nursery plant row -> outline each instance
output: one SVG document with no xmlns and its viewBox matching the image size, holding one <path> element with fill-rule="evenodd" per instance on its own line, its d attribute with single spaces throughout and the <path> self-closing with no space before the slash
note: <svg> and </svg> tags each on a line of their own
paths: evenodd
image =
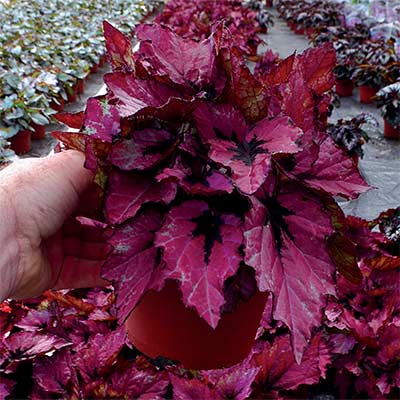
<svg viewBox="0 0 400 400">
<path fill-rule="evenodd" d="M 298 34 L 306 34 L 315 46 L 325 43 L 332 43 L 336 51 L 337 57 L 337 63 L 334 70 L 336 78 L 336 94 L 343 97 L 352 96 L 354 87 L 359 87 L 360 102 L 368 104 L 374 102 L 381 110 L 384 121 L 384 137 L 392 139 L 400 139 L 400 26 L 400 21 L 395 24 L 384 24 L 361 10 L 356 11 L 345 2 L 340 3 L 328 0 L 313 0 L 306 3 L 290 0 L 279 0 L 278 7 L 281 17 L 285 19 L 292 30 Z"/>
<path fill-rule="evenodd" d="M 0 43 L 0 148 L 4 147 L 5 141 L 9 140 L 13 141 L 18 133 L 22 136 L 32 134 L 34 138 L 43 138 L 44 128 L 52 119 L 52 115 L 63 108 L 64 102 L 73 102 L 84 89 L 85 79 L 106 61 L 103 35 L 101 27 L 102 21 L 106 19 L 115 24 L 124 32 L 129 33 L 134 25 L 139 22 L 159 5 L 158 1 L 151 0 L 121 1 L 113 1 L 104 8 L 104 2 L 83 0 L 51 1 L 35 0 L 31 1 L 17 0 L 0 2 L 0 22 L 1 26 Z"/>
<path fill-rule="evenodd" d="M 369 188 L 360 174 L 355 160 L 327 134 L 327 121 L 335 82 L 336 51 L 330 42 L 282 60 L 269 50 L 261 59 L 255 57 L 264 2 L 250 2 L 255 11 L 235 0 L 198 1 L 170 0 L 152 24 L 141 24 L 134 29 L 139 49 L 133 54 L 132 38 L 105 21 L 104 34 L 112 71 L 104 76 L 107 94 L 88 100 L 84 113 L 57 115 L 60 120 L 76 131 L 54 133 L 61 143 L 59 150 L 75 149 L 85 153 L 85 165 L 95 176 L 89 200 L 62 228 L 71 254 L 89 258 L 104 253 L 107 260 L 96 263 L 109 287 L 51 291 L 22 302 L 8 300 L 0 305 L 0 396 L 8 398 L 58 398 L 227 399 L 372 398 L 377 399 L 396 398 L 400 387 L 398 364 L 400 353 L 400 306 L 397 283 L 400 277 L 400 209 L 383 211 L 374 221 L 345 216 L 335 199 L 353 199 Z M 257 60 L 253 74 L 247 63 Z"/>
</svg>

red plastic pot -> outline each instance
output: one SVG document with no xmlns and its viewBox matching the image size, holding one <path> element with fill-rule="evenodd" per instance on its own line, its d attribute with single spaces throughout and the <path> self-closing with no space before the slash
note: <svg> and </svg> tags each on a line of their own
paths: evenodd
<svg viewBox="0 0 400 400">
<path fill-rule="evenodd" d="M 64 108 L 65 102 L 63 98 L 62 97 L 58 97 L 60 98 L 57 98 L 58 103 L 57 103 L 54 101 L 51 102 L 50 107 L 56 111 L 62 111 Z"/>
<path fill-rule="evenodd" d="M 313 28 L 307 28 L 306 30 L 306 34 L 308 37 L 312 37 L 315 32 L 315 29 Z"/>
<path fill-rule="evenodd" d="M 99 67 L 103 67 L 107 60 L 107 56 L 106 55 L 102 55 L 99 62 Z"/>
<path fill-rule="evenodd" d="M 40 140 L 45 138 L 45 126 L 43 125 L 39 125 L 32 123 L 32 125 L 31 125 L 34 130 L 31 134 L 31 139 L 34 140 Z"/>
<path fill-rule="evenodd" d="M 299 28 L 295 27 L 295 33 L 299 35 L 304 35 L 305 33 L 305 32 L 304 28 Z"/>
<path fill-rule="evenodd" d="M 11 144 L 11 149 L 18 155 L 24 154 L 30 151 L 31 147 L 31 138 L 32 132 L 29 130 L 20 130 L 15 136 L 9 139 Z"/>
<path fill-rule="evenodd" d="M 76 90 L 78 94 L 83 94 L 84 92 L 85 87 L 84 82 L 84 80 L 82 79 L 78 79 L 76 85 Z"/>
<path fill-rule="evenodd" d="M 365 104 L 369 104 L 373 102 L 372 97 L 374 97 L 378 91 L 380 89 L 378 88 L 374 88 L 367 86 L 364 85 L 359 87 L 359 94 L 360 102 Z"/>
<path fill-rule="evenodd" d="M 98 70 L 98 64 L 94 64 L 90 69 L 91 74 L 92 73 L 96 73 Z"/>
<path fill-rule="evenodd" d="M 68 91 L 67 89 L 67 94 L 68 102 L 72 103 L 77 101 L 77 89 L 76 85 L 73 85 Z"/>
<path fill-rule="evenodd" d="M 344 97 L 348 97 L 352 96 L 354 87 L 354 83 L 351 80 L 347 79 L 337 79 L 336 84 L 336 92 L 339 96 Z"/>
<path fill-rule="evenodd" d="M 126 326 L 129 338 L 136 348 L 145 354 L 153 358 L 161 356 L 181 362 L 188 369 L 214 369 L 230 366 L 243 360 L 249 353 L 254 343 L 256 333 L 260 322 L 267 298 L 267 294 L 258 292 L 247 302 L 240 301 L 236 309 L 233 313 L 223 315 L 216 329 L 212 329 L 198 314 L 195 310 L 185 307 L 181 300 L 181 293 L 175 282 L 168 282 L 160 292 L 151 291 L 146 294 L 140 303 L 132 312 L 126 322 Z"/>
<path fill-rule="evenodd" d="M 397 128 L 392 125 L 385 119 L 384 122 L 384 137 L 390 139 L 400 140 L 400 127 Z"/>
</svg>

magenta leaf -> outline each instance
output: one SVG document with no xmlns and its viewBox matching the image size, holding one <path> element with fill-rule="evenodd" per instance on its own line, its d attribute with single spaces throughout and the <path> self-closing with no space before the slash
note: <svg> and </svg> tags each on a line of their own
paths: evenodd
<svg viewBox="0 0 400 400">
<path fill-rule="evenodd" d="M 316 48 L 310 48 L 306 50 L 299 56 L 297 60 L 303 72 L 304 79 L 307 83 L 307 86 L 311 89 L 318 95 L 320 95 L 330 90 L 336 82 L 336 79 L 333 70 L 336 65 L 336 52 L 332 44 L 333 43 L 325 43 L 324 45 Z"/>
<path fill-rule="evenodd" d="M 165 398 L 165 396 L 169 382 L 168 375 L 164 372 L 153 370 L 149 368 L 145 369 L 138 369 L 134 364 L 132 367 L 126 370 L 116 370 L 104 384 L 107 397 L 126 398 L 145 400 L 161 400 Z"/>
<path fill-rule="evenodd" d="M 87 345 L 82 351 L 75 355 L 74 362 L 79 369 L 80 373 L 87 382 L 94 377 L 106 370 L 112 365 L 125 342 L 126 334 L 126 329 L 123 324 L 120 328 L 105 335 L 103 334 L 97 334 L 91 337 Z"/>
<path fill-rule="evenodd" d="M 227 86 L 224 93 L 229 103 L 239 108 L 249 123 L 254 123 L 261 120 L 267 116 L 269 99 L 267 91 L 263 86 L 251 73 L 245 64 L 240 51 L 236 48 L 223 48 L 221 51 L 221 56 L 224 68 L 228 77 Z"/>
<path fill-rule="evenodd" d="M 250 364 L 249 358 L 247 358 L 242 362 L 229 368 L 207 371 L 203 371 L 203 374 L 213 386 L 222 399 L 228 399 L 230 398 L 238 400 L 244 400 L 250 398 L 252 393 L 252 385 L 261 367 L 255 367 Z"/>
<path fill-rule="evenodd" d="M 22 360 L 35 357 L 49 352 L 53 350 L 57 350 L 70 345 L 71 343 L 63 338 L 48 334 L 38 334 L 34 332 L 25 331 L 27 332 L 19 332 L 12 335 L 6 340 L 6 345 L 10 353 L 10 358 Z"/>
<path fill-rule="evenodd" d="M 39 359 L 35 364 L 33 373 L 34 379 L 41 388 L 48 393 L 53 393 L 62 394 L 66 391 L 68 383 L 72 379 L 73 371 L 72 361 L 70 351 L 69 349 L 63 349 L 55 354 L 54 357 L 47 357 L 43 359 Z"/>
<path fill-rule="evenodd" d="M 305 352 L 300 365 L 293 361 L 291 365 L 283 374 L 275 384 L 275 386 L 285 390 L 294 390 L 301 384 L 310 385 L 318 383 L 321 377 L 325 378 L 327 366 L 331 361 L 328 347 L 321 334 L 318 334 L 313 337 Z"/>
<path fill-rule="evenodd" d="M 34 332 L 43 329 L 47 328 L 51 320 L 51 314 L 46 310 L 31 310 L 19 321 L 14 325 L 26 331 Z"/>
<path fill-rule="evenodd" d="M 141 170 L 151 168 L 161 161 L 168 154 L 175 144 L 175 138 L 169 131 L 161 129 L 143 129 L 145 130 L 135 131 L 131 133 L 131 139 L 127 140 L 123 140 L 115 144 L 112 149 L 109 158 L 111 163 L 123 170 L 133 170 L 131 169 Z"/>
<path fill-rule="evenodd" d="M 266 119 L 261 121 L 248 131 L 245 137 L 242 141 L 238 140 L 233 137 L 231 141 L 220 139 L 214 139 L 209 141 L 211 146 L 209 156 L 214 161 L 219 163 L 228 168 L 232 171 L 232 180 L 240 190 L 247 194 L 254 194 L 264 182 L 271 171 L 271 155 L 278 153 L 294 153 L 300 150 L 295 142 L 301 136 L 301 131 L 290 124 L 287 118 L 281 117 L 270 121 Z"/>
<path fill-rule="evenodd" d="M 175 198 L 176 190 L 176 184 L 172 182 L 164 182 L 158 183 L 150 178 L 143 174 L 127 173 L 114 170 L 109 176 L 108 192 L 106 196 L 105 210 L 108 221 L 112 224 L 119 224 L 135 216 L 143 204 L 151 202 L 155 202 L 167 204 Z"/>
<path fill-rule="evenodd" d="M 206 400 L 224 400 L 219 395 L 214 388 L 210 388 L 205 382 L 200 381 L 196 379 L 192 379 L 182 378 L 171 374 L 170 378 L 173 388 L 173 393 L 174 399 L 179 400 L 199 399 Z"/>
<path fill-rule="evenodd" d="M 157 77 L 166 83 L 170 82 L 181 86 L 184 91 L 194 94 L 202 90 L 207 91 L 215 90 L 215 85 L 217 77 L 221 78 L 217 73 L 217 66 L 212 41 L 208 39 L 201 42 L 196 42 L 189 39 L 184 39 L 173 32 L 169 29 L 156 24 L 149 25 L 141 24 L 136 29 L 136 34 L 141 43 L 138 52 L 138 60 L 145 60 L 145 65 L 149 70 L 150 74 Z"/>
<path fill-rule="evenodd" d="M 103 28 L 104 34 L 106 41 L 106 46 L 108 54 L 110 58 L 111 64 L 114 71 L 120 70 L 125 71 L 129 71 L 134 70 L 135 66 L 133 55 L 132 44 L 130 39 L 106 21 L 103 21 Z"/>
<path fill-rule="evenodd" d="M 190 106 L 191 98 L 184 95 L 178 90 L 156 81 L 152 80 L 145 80 L 137 78 L 134 74 L 128 74 L 117 72 L 104 75 L 104 81 L 111 92 L 113 97 L 118 100 L 116 105 L 121 117 L 131 117 L 137 115 L 142 115 L 150 113 L 155 113 L 157 109 L 161 112 L 167 109 L 179 115 L 183 113 L 185 108 Z"/>
<path fill-rule="evenodd" d="M 336 145 L 330 137 L 326 136 L 318 145 L 313 145 L 319 148 L 317 158 L 315 161 L 313 153 L 308 150 L 295 155 L 296 165 L 292 172 L 295 176 L 314 188 L 323 190 L 333 195 L 339 195 L 349 199 L 353 199 L 363 192 L 370 188 L 361 176 L 359 171 L 347 154 Z"/>
<path fill-rule="evenodd" d="M 159 229 L 162 223 L 162 215 L 155 210 L 150 209 L 139 215 L 116 228 L 109 242 L 113 246 L 114 250 L 103 266 L 103 278 L 113 282 L 115 287 L 117 296 L 116 305 L 118 309 L 119 318 L 123 321 L 135 307 L 141 298 L 143 294 L 151 288 L 151 281 L 157 265 L 156 261 L 157 253 L 157 249 L 152 244 L 154 237 L 154 232 Z"/>
<path fill-rule="evenodd" d="M 211 327 L 216 327 L 220 318 L 221 308 L 224 302 L 223 289 L 224 281 L 229 277 L 235 274 L 239 266 L 241 259 L 239 248 L 242 242 L 242 235 L 240 227 L 240 219 L 231 214 L 219 214 L 210 209 L 204 201 L 191 200 L 171 209 L 165 220 L 163 227 L 157 232 L 155 244 L 163 249 L 163 258 L 166 263 L 165 278 L 175 279 L 179 281 L 185 305 L 189 307 L 195 307 L 201 317 L 205 319 Z"/>
<path fill-rule="evenodd" d="M 207 142 L 208 140 L 217 138 L 224 139 L 222 138 L 231 139 L 234 135 L 240 140 L 244 139 L 246 133 L 248 128 L 244 118 L 240 111 L 236 109 L 230 104 L 217 104 L 213 105 L 205 104 L 201 104 L 193 114 L 195 119 L 196 126 L 200 135 L 204 142 Z"/>
<path fill-rule="evenodd" d="M 306 384 L 310 385 L 318 383 L 321 377 L 325 377 L 327 365 L 331 362 L 328 346 L 320 334 L 316 334 L 311 340 L 305 351 L 303 358 L 300 364 L 296 362 L 291 344 L 289 335 L 279 336 L 275 337 L 272 343 L 266 342 L 260 342 L 261 347 L 255 350 L 255 354 L 253 359 L 253 363 L 261 368 L 258 379 L 264 387 L 287 390 L 292 390 L 296 389 L 302 384 Z"/>
<path fill-rule="evenodd" d="M 281 87 L 282 107 L 283 114 L 289 116 L 294 121 L 295 125 L 299 127 L 306 132 L 314 128 L 314 101 L 311 90 L 304 80 L 303 75 L 299 70 L 295 70 L 290 76 L 287 84 Z"/>
<path fill-rule="evenodd" d="M 84 122 L 84 132 L 106 142 L 112 142 L 113 138 L 119 134 L 120 130 L 120 117 L 116 107 L 109 103 L 107 99 L 88 98 Z"/>
<path fill-rule="evenodd" d="M 253 199 L 253 208 L 248 214 L 244 233 L 245 243 L 245 262 L 255 269 L 258 286 L 261 291 L 271 291 L 274 295 L 274 307 L 273 318 L 285 323 L 290 330 L 296 360 L 300 362 L 304 348 L 306 347 L 313 327 L 320 325 L 322 315 L 321 311 L 325 304 L 325 295 L 335 293 L 333 283 L 333 274 L 335 267 L 328 253 L 326 239 L 333 231 L 330 214 L 325 209 L 321 199 L 314 194 L 296 187 L 287 187 L 282 189 L 277 199 L 267 198 L 262 201 Z"/>
</svg>

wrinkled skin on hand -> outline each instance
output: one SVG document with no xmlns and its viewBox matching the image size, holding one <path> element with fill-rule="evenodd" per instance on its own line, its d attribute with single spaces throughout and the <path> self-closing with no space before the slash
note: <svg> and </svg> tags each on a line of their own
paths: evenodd
<svg viewBox="0 0 400 400">
<path fill-rule="evenodd" d="M 93 178 L 92 173 L 83 167 L 84 155 L 76 151 L 70 150 L 43 158 L 18 160 L 0 172 L 0 239 L 2 243 L 0 257 L 0 297 L 25 298 L 35 296 L 50 288 L 66 288 L 95 286 L 107 283 L 100 278 L 100 267 L 108 252 L 108 246 L 102 243 L 102 231 L 95 227 L 85 226 L 70 217 L 81 201 Z"/>
</svg>

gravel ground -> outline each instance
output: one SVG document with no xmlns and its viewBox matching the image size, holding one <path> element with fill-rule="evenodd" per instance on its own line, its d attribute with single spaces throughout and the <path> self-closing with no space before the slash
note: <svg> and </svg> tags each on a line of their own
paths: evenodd
<svg viewBox="0 0 400 400">
<path fill-rule="evenodd" d="M 334 110 L 331 120 L 333 122 L 341 118 L 351 118 L 362 112 L 368 112 L 373 114 L 379 122 L 379 126 L 375 128 L 371 127 L 368 131 L 370 138 L 369 142 L 364 146 L 364 157 L 360 162 L 360 171 L 368 183 L 375 188 L 363 194 L 356 200 L 349 202 L 342 202 L 341 204 L 346 213 L 367 218 L 374 218 L 384 209 L 400 206 L 400 141 L 387 140 L 383 136 L 382 120 L 378 111 L 374 105 L 363 105 L 358 102 L 358 91 L 355 89 L 353 97 L 341 99 L 341 107 Z M 281 57 L 287 57 L 295 51 L 299 54 L 310 45 L 306 37 L 294 34 L 287 26 L 283 20 L 279 19 L 277 13 L 273 10 L 275 25 L 269 31 L 267 35 L 262 35 L 262 39 L 266 42 L 266 46 L 279 53 Z M 86 88 L 85 92 L 76 103 L 69 104 L 64 111 L 75 112 L 83 110 L 87 99 L 97 93 L 102 88 L 102 76 L 109 70 L 109 66 L 105 66 L 96 73 L 92 75 L 86 83 Z M 49 133 L 54 130 L 67 129 L 63 126 L 53 124 L 48 127 L 46 139 L 33 143 L 32 151 L 25 156 L 38 157 L 46 155 L 51 151 L 55 144 Z M 266 48 L 263 44 L 260 48 L 260 54 Z"/>
</svg>

